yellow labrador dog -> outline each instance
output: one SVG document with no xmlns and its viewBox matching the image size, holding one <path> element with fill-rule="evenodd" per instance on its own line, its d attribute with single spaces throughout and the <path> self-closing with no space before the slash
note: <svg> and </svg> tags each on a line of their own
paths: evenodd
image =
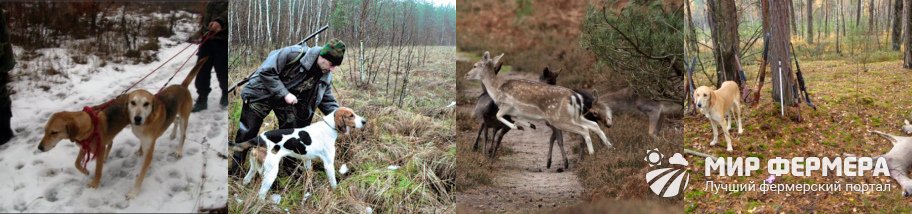
<svg viewBox="0 0 912 214">
<path fill-rule="evenodd" d="M 721 127 L 724 123 L 727 126 L 722 129 L 727 143 L 727 151 L 733 151 L 729 129 L 731 129 L 731 112 L 734 112 L 738 123 L 738 134 L 743 133 L 741 120 L 740 99 L 739 101 L 740 94 L 738 84 L 732 81 L 727 81 L 722 83 L 718 90 L 714 90 L 710 87 L 706 86 L 702 86 L 696 89 L 693 94 L 696 105 L 710 121 L 713 129 L 713 139 L 709 145 L 714 146 L 718 141 L 718 133 L 717 126 Z"/>
<path fill-rule="evenodd" d="M 144 158 L 142 167 L 133 188 L 127 195 L 128 200 L 133 198 L 139 193 L 144 178 L 151 162 L 156 141 L 167 129 L 173 123 L 175 127 L 172 131 L 171 139 L 175 139 L 177 132 L 180 132 L 180 142 L 175 153 L 177 157 L 181 157 L 183 145 L 186 137 L 186 130 L 190 113 L 192 109 L 192 96 L 187 88 L 208 58 L 203 58 L 198 61 L 196 65 L 180 85 L 170 85 L 155 95 L 146 90 L 138 90 L 128 93 L 129 102 L 127 108 L 133 132 L 141 142 L 141 147 L 136 154 L 142 154 Z"/>
</svg>

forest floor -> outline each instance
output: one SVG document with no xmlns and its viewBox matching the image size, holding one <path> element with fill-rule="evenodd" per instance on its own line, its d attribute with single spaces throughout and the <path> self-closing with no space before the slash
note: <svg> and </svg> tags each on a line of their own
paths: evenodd
<svg viewBox="0 0 912 214">
<path fill-rule="evenodd" d="M 888 141 L 868 132 L 874 130 L 903 136 L 901 129 L 904 119 L 911 119 L 912 107 L 909 90 L 912 86 L 912 71 L 901 68 L 901 60 L 874 60 L 882 62 L 859 63 L 856 56 L 843 59 L 827 59 L 815 61 L 802 61 L 801 66 L 811 98 L 818 110 L 813 110 L 805 105 L 801 107 L 802 122 L 780 117 L 780 106 L 771 99 L 771 80 L 767 78 L 761 94 L 760 103 L 755 107 L 742 107 L 744 134 L 737 134 L 736 128 L 732 129 L 734 152 L 725 152 L 724 136 L 719 137 L 721 144 L 709 147 L 713 135 L 710 125 L 703 115 L 687 115 L 684 119 L 685 128 L 684 147 L 718 156 L 733 157 L 758 157 L 761 161 L 761 173 L 749 176 L 707 177 L 698 174 L 704 171 L 704 159 L 691 158 L 692 184 L 685 196 L 685 207 L 687 212 L 710 212 L 715 213 L 744 211 L 754 213 L 805 212 L 837 213 L 856 212 L 886 212 L 895 213 L 912 211 L 912 200 L 902 197 L 901 189 L 894 180 L 886 176 L 874 177 L 870 172 L 861 177 L 822 176 L 818 173 L 808 177 L 799 177 L 787 175 L 776 178 L 775 183 L 790 184 L 827 184 L 836 183 L 893 184 L 893 189 L 881 192 L 874 191 L 854 192 L 845 190 L 834 192 L 802 192 L 764 193 L 757 191 L 729 192 L 708 190 L 705 182 L 746 184 L 751 183 L 760 183 L 771 175 L 765 170 L 766 161 L 778 157 L 830 157 L 863 156 L 872 157 L 886 153 L 892 147 Z M 755 88 L 758 67 L 753 65 L 744 67 L 748 77 L 748 87 Z M 696 85 L 709 85 L 705 78 L 695 78 Z"/>
<path fill-rule="evenodd" d="M 476 54 L 460 52 L 457 64 L 457 80 L 458 102 L 456 116 L 457 150 L 457 211 L 462 212 L 550 212 L 672 212 L 681 208 L 681 196 L 666 200 L 651 193 L 644 177 L 649 168 L 647 162 L 643 160 L 647 150 L 658 148 L 669 156 L 680 149 L 683 127 L 679 120 L 673 120 L 665 126 L 661 139 L 652 138 L 645 132 L 647 120 L 640 114 L 615 114 L 612 128 L 603 129 L 614 149 L 606 149 L 598 139 L 594 139 L 595 154 L 585 154 L 584 161 L 579 159 L 581 139 L 578 135 L 565 134 L 564 140 L 570 167 L 563 170 L 563 160 L 558 148 L 554 148 L 551 168 L 546 167 L 548 140 L 552 132 L 541 123 L 535 123 L 538 129 L 521 131 L 513 129 L 505 135 L 497 157 L 492 159 L 485 156 L 485 152 L 472 150 L 479 125 L 473 117 L 475 100 L 481 92 L 481 82 L 465 80 L 464 76 L 478 58 Z M 499 77 L 537 80 L 539 73 L 519 70 L 509 64 L 500 71 Z M 608 77 L 599 73 L 577 73 L 577 76 L 558 77 L 558 85 L 570 85 L 573 80 L 586 79 L 597 81 Z M 601 86 L 600 90 L 606 90 L 608 86 Z"/>
</svg>

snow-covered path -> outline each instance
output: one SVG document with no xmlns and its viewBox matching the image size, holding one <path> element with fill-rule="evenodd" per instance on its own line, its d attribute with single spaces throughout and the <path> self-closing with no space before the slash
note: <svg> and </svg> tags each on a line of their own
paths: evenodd
<svg viewBox="0 0 912 214">
<path fill-rule="evenodd" d="M 83 175 L 73 166 L 79 147 L 65 139 L 49 152 L 38 153 L 37 146 L 43 134 L 43 126 L 51 114 L 58 111 L 80 111 L 83 106 L 100 104 L 116 95 L 186 46 L 181 39 L 159 38 L 162 47 L 158 54 L 158 60 L 148 64 L 130 65 L 99 62 L 98 58 L 90 55 L 86 64 L 74 63 L 66 49 L 54 48 L 39 50 L 40 56 L 29 61 L 20 61 L 12 73 L 14 81 L 10 87 L 15 93 L 12 98 L 13 117 L 11 121 L 16 136 L 0 149 L 0 213 L 13 212 L 195 212 L 200 208 L 220 207 L 225 205 L 227 194 L 227 111 L 218 107 L 219 92 L 216 77 L 212 75 L 211 85 L 213 91 L 208 98 L 210 105 L 208 110 L 191 114 L 183 156 L 179 159 L 171 155 L 179 142 L 162 136 L 157 143 L 152 162 L 141 192 L 135 199 L 127 200 L 125 196 L 132 188 L 142 165 L 141 157 L 133 154 L 140 146 L 138 140 L 127 127 L 115 138 L 110 156 L 107 160 L 99 189 L 87 188 L 94 171 L 94 161 L 88 164 L 89 176 Z M 196 59 L 192 54 L 194 45 L 134 88 L 156 92 L 188 57 L 194 57 L 169 84 L 179 84 L 186 76 Z M 57 64 L 61 73 L 53 77 L 37 77 L 45 73 L 35 65 L 50 62 Z M 192 83 L 189 88 L 195 99 L 197 95 Z"/>
</svg>

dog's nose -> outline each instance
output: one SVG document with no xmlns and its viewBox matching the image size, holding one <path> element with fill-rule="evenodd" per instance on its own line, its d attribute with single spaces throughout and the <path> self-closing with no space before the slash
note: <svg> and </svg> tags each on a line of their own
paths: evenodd
<svg viewBox="0 0 912 214">
<path fill-rule="evenodd" d="M 696 106 L 699 108 L 703 107 L 701 105 L 701 104 L 698 103 Z"/>
<path fill-rule="evenodd" d="M 139 125 L 141 124 L 142 120 L 142 118 L 138 116 L 137 116 L 133 118 L 134 120 L 134 124 Z"/>
<path fill-rule="evenodd" d="M 43 144 L 39 144 L 38 146 L 38 150 L 42 152 L 45 152 L 45 148 L 44 148 Z"/>
<path fill-rule="evenodd" d="M 362 125 L 365 125 L 369 122 L 367 120 L 362 120 Z"/>
</svg>

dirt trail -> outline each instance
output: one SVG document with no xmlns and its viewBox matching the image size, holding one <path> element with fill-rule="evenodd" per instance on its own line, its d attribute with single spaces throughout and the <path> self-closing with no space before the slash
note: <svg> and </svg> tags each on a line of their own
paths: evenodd
<svg viewBox="0 0 912 214">
<path fill-rule="evenodd" d="M 579 155 L 569 150 L 580 143 L 568 134 L 564 134 L 565 149 L 570 163 L 570 170 L 563 169 L 564 160 L 561 156 L 559 148 L 555 145 L 551 169 L 546 168 L 548 148 L 548 141 L 551 135 L 551 130 L 542 122 L 533 122 L 537 129 L 513 130 L 507 133 L 504 137 L 501 150 L 494 164 L 495 168 L 492 185 L 483 186 L 460 192 L 457 196 L 457 202 L 460 206 L 469 207 L 485 212 L 518 212 L 542 209 L 549 209 L 576 204 L 580 202 L 580 196 L 584 191 L 576 175 L 571 171 L 575 169 Z M 533 74 L 511 72 L 504 75 L 510 78 L 538 79 Z M 481 93 L 480 88 L 470 88 L 463 92 L 474 96 Z M 459 110 L 471 111 L 473 108 L 463 108 Z M 472 143 L 477 132 L 472 132 Z M 505 147 L 513 152 L 503 152 Z"/>
</svg>

